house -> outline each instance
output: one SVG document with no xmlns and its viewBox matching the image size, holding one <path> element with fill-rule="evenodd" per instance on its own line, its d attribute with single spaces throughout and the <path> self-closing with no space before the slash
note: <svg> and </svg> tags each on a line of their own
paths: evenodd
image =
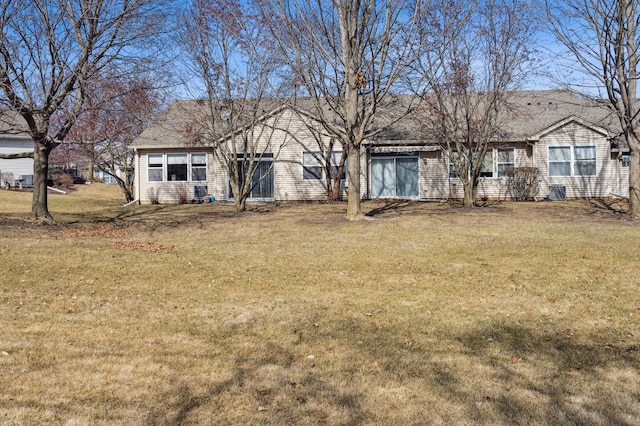
<svg viewBox="0 0 640 426">
<path fill-rule="evenodd" d="M 30 136 L 23 130 L 25 125 L 20 117 L 14 113 L 7 111 L 2 111 L 0 114 L 0 154 L 18 154 L 28 152 L 33 152 L 34 144 Z M 0 158 L 0 186 L 5 189 L 7 185 L 14 186 L 33 186 L 33 158 L 20 158 L 4 159 Z"/>
<path fill-rule="evenodd" d="M 503 116 L 500 134 L 489 147 L 478 187 L 478 197 L 494 199 L 508 199 L 508 170 L 514 167 L 537 167 L 540 172 L 538 197 L 542 199 L 551 195 L 572 198 L 628 196 L 628 150 L 618 136 L 616 119 L 596 102 L 580 98 L 568 91 L 517 91 L 509 94 L 509 109 Z M 216 143 L 194 143 L 188 136 L 194 122 L 202 122 L 204 117 L 198 115 L 204 105 L 198 101 L 177 101 L 134 142 L 136 173 L 136 198 L 142 202 L 151 202 L 151 195 L 156 194 L 159 202 L 176 202 L 176 187 L 186 187 L 192 199 L 211 194 L 218 200 L 230 200 L 232 196 L 225 164 L 218 154 Z M 450 166 L 448 152 L 420 131 L 419 120 L 409 116 L 404 122 L 396 123 L 365 144 L 361 154 L 361 183 L 363 198 L 394 198 L 424 200 L 458 199 L 463 197 L 463 187 Z M 313 132 L 312 118 L 285 107 L 265 113 L 263 124 L 258 132 L 260 138 L 261 166 L 250 199 L 263 201 L 280 200 L 323 200 L 326 196 L 324 183 L 314 154 L 326 148 L 328 138 Z M 225 144 L 235 137 L 229 136 Z"/>
</svg>

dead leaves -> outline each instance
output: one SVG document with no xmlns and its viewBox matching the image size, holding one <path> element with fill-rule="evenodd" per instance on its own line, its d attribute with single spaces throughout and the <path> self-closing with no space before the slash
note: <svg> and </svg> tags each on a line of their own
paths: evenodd
<svg viewBox="0 0 640 426">
<path fill-rule="evenodd" d="M 92 237 L 115 238 L 124 238 L 128 235 L 128 231 L 124 228 L 120 228 L 116 225 L 112 223 L 99 223 L 88 226 L 69 228 L 62 231 L 62 235 L 67 238 Z"/>
<path fill-rule="evenodd" d="M 170 253 L 174 251 L 174 247 L 170 246 L 164 246 L 149 242 L 128 241 L 124 239 L 129 236 L 128 230 L 120 227 L 113 223 L 98 223 L 88 226 L 82 226 L 65 229 L 61 233 L 66 238 L 73 238 L 94 237 L 112 239 L 117 239 L 114 243 L 117 250 L 142 252 L 151 254 Z"/>
<path fill-rule="evenodd" d="M 120 250 L 131 251 L 135 251 L 149 253 L 153 254 L 162 253 L 170 253 L 174 251 L 174 247 L 158 245 L 159 244 L 140 242 L 120 241 L 115 243 L 117 249 Z"/>
</svg>

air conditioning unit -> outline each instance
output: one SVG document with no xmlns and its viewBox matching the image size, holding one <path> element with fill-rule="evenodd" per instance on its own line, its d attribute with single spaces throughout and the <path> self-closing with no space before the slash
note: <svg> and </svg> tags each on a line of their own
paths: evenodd
<svg viewBox="0 0 640 426">
<path fill-rule="evenodd" d="M 198 185 L 194 186 L 194 199 L 197 201 L 201 202 L 207 194 L 207 186 L 201 185 Z"/>
<path fill-rule="evenodd" d="M 566 186 L 564 185 L 551 185 L 549 186 L 549 190 L 548 199 L 551 201 L 565 201 L 566 199 Z"/>
</svg>

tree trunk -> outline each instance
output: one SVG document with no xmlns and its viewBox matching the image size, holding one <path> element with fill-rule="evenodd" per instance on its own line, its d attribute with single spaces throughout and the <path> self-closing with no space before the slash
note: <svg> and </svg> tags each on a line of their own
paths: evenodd
<svg viewBox="0 0 640 426">
<path fill-rule="evenodd" d="M 132 190 L 123 179 L 116 177 L 116 181 L 125 197 L 126 201 L 126 203 L 132 202 L 134 199 Z"/>
<path fill-rule="evenodd" d="M 336 201 L 340 200 L 341 196 L 341 191 L 340 193 L 342 179 L 339 178 L 341 177 L 337 177 L 332 180 L 331 185 L 330 201 Z"/>
<path fill-rule="evenodd" d="M 46 143 L 40 143 L 36 142 L 33 157 L 34 162 L 33 167 L 34 176 L 33 181 L 33 192 L 31 217 L 37 219 L 41 219 L 49 222 L 53 222 L 53 218 L 48 210 L 48 197 L 47 182 L 49 161 L 48 160 L 51 149 L 46 146 Z"/>
<path fill-rule="evenodd" d="M 629 214 L 635 218 L 640 218 L 640 152 L 632 149 L 630 153 L 629 174 Z"/>
<path fill-rule="evenodd" d="M 471 208 L 475 207 L 475 195 L 477 184 L 474 184 L 473 181 L 463 182 L 464 195 L 463 204 L 465 208 Z"/>
<path fill-rule="evenodd" d="M 347 176 L 349 185 L 348 190 L 347 212 L 346 217 L 350 220 L 355 220 L 361 218 L 361 207 L 360 162 L 360 145 L 353 145 L 349 147 L 348 159 Z"/>
</svg>

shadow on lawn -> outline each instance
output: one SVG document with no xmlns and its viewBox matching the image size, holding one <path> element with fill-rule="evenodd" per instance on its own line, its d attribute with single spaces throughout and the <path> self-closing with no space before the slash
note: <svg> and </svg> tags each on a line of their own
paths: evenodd
<svg viewBox="0 0 640 426">
<path fill-rule="evenodd" d="M 155 412 L 149 419 L 150 424 L 179 424 L 192 421 L 203 410 L 210 410 L 213 417 L 223 422 L 233 420 L 224 412 L 223 401 L 230 401 L 230 411 L 249 406 L 249 412 L 242 413 L 243 419 L 264 424 L 320 423 L 367 424 L 388 420 L 384 415 L 393 415 L 392 407 L 371 404 L 378 399 L 373 389 L 406 389 L 418 393 L 393 409 L 403 411 L 411 423 L 429 423 L 558 424 L 632 424 L 640 418 L 640 392 L 635 382 L 640 364 L 638 346 L 607 343 L 608 335 L 590 336 L 590 344 L 576 343 L 568 330 L 555 333 L 498 322 L 472 330 L 463 335 L 442 337 L 436 346 L 418 328 L 410 332 L 393 327 L 376 325 L 371 321 L 345 316 L 315 335 L 303 337 L 313 347 L 335 347 L 335 352 L 354 353 L 349 362 L 318 370 L 301 361 L 294 342 L 289 346 L 268 342 L 259 348 L 249 348 L 235 359 L 233 377 L 212 385 L 205 394 L 192 392 L 185 383 L 160 396 L 166 403 L 166 413 Z M 456 406 L 455 414 L 447 414 L 447 407 Z M 435 401 L 435 407 L 424 406 L 425 401 Z M 628 378 L 623 384 L 618 382 L 620 376 Z M 265 412 L 257 412 L 260 406 L 265 406 Z M 356 343 L 360 337 L 366 341 Z"/>
</svg>

